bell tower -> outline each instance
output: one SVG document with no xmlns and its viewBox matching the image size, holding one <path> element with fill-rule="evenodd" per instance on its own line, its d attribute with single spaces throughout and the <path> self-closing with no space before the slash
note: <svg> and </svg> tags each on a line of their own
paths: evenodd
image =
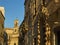
<svg viewBox="0 0 60 45">
<path fill-rule="evenodd" d="M 19 22 L 17 18 L 14 22 L 14 27 L 18 27 L 18 24 Z"/>
</svg>

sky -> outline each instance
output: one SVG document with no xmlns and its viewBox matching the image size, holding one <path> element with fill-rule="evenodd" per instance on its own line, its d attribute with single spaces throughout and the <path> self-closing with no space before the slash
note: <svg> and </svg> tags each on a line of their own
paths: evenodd
<svg viewBox="0 0 60 45">
<path fill-rule="evenodd" d="M 19 20 L 19 26 L 21 24 L 24 18 L 24 0 L 0 0 L 0 6 L 3 6 L 5 10 L 5 16 L 4 27 L 7 28 L 12 28 L 14 25 L 14 20 L 17 19 Z"/>
</svg>

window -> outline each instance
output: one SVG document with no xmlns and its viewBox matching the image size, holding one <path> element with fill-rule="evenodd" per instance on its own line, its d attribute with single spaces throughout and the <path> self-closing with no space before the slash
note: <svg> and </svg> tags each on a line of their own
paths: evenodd
<svg viewBox="0 0 60 45">
<path fill-rule="evenodd" d="M 16 45 L 16 43 L 13 44 Z"/>
<path fill-rule="evenodd" d="M 16 33 L 16 28 L 15 31 Z"/>
</svg>

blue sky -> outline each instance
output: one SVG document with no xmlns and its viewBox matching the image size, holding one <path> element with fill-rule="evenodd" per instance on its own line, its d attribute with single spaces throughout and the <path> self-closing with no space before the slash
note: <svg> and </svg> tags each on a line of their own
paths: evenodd
<svg viewBox="0 0 60 45">
<path fill-rule="evenodd" d="M 4 21 L 5 25 L 4 23 L 5 28 L 9 27 L 13 27 L 14 25 L 14 20 L 17 18 L 19 21 L 19 25 L 20 25 L 24 18 L 24 0 L 0 0 L 0 6 L 3 6 L 5 9 L 5 23 Z"/>
</svg>

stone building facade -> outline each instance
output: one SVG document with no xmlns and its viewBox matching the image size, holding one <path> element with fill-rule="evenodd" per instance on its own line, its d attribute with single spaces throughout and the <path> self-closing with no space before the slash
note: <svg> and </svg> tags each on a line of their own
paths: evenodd
<svg viewBox="0 0 60 45">
<path fill-rule="evenodd" d="M 20 29 L 20 35 L 19 39 L 23 38 L 21 39 L 23 39 L 22 44 L 25 45 L 60 45 L 60 38 L 59 40 L 60 36 L 60 32 L 59 34 L 60 30 L 60 0 L 25 0 L 25 4 L 24 2 L 25 8 L 25 15 L 23 16 L 25 16 L 23 21 L 21 25 L 20 26 L 19 31 Z M 24 34 L 24 38 L 23 36 Z M 20 40 L 19 42 L 21 42 Z"/>
<path fill-rule="evenodd" d="M 0 7 L 0 45 L 3 45 L 4 43 L 4 38 L 3 33 L 4 35 L 4 19 L 5 21 L 4 12 L 4 7 Z"/>
<path fill-rule="evenodd" d="M 8 45 L 18 45 L 19 31 L 18 21 L 17 18 L 14 22 L 14 28 L 5 28 L 5 31 L 7 34 L 8 39 L 7 37 L 8 42 L 7 40 Z"/>
</svg>

